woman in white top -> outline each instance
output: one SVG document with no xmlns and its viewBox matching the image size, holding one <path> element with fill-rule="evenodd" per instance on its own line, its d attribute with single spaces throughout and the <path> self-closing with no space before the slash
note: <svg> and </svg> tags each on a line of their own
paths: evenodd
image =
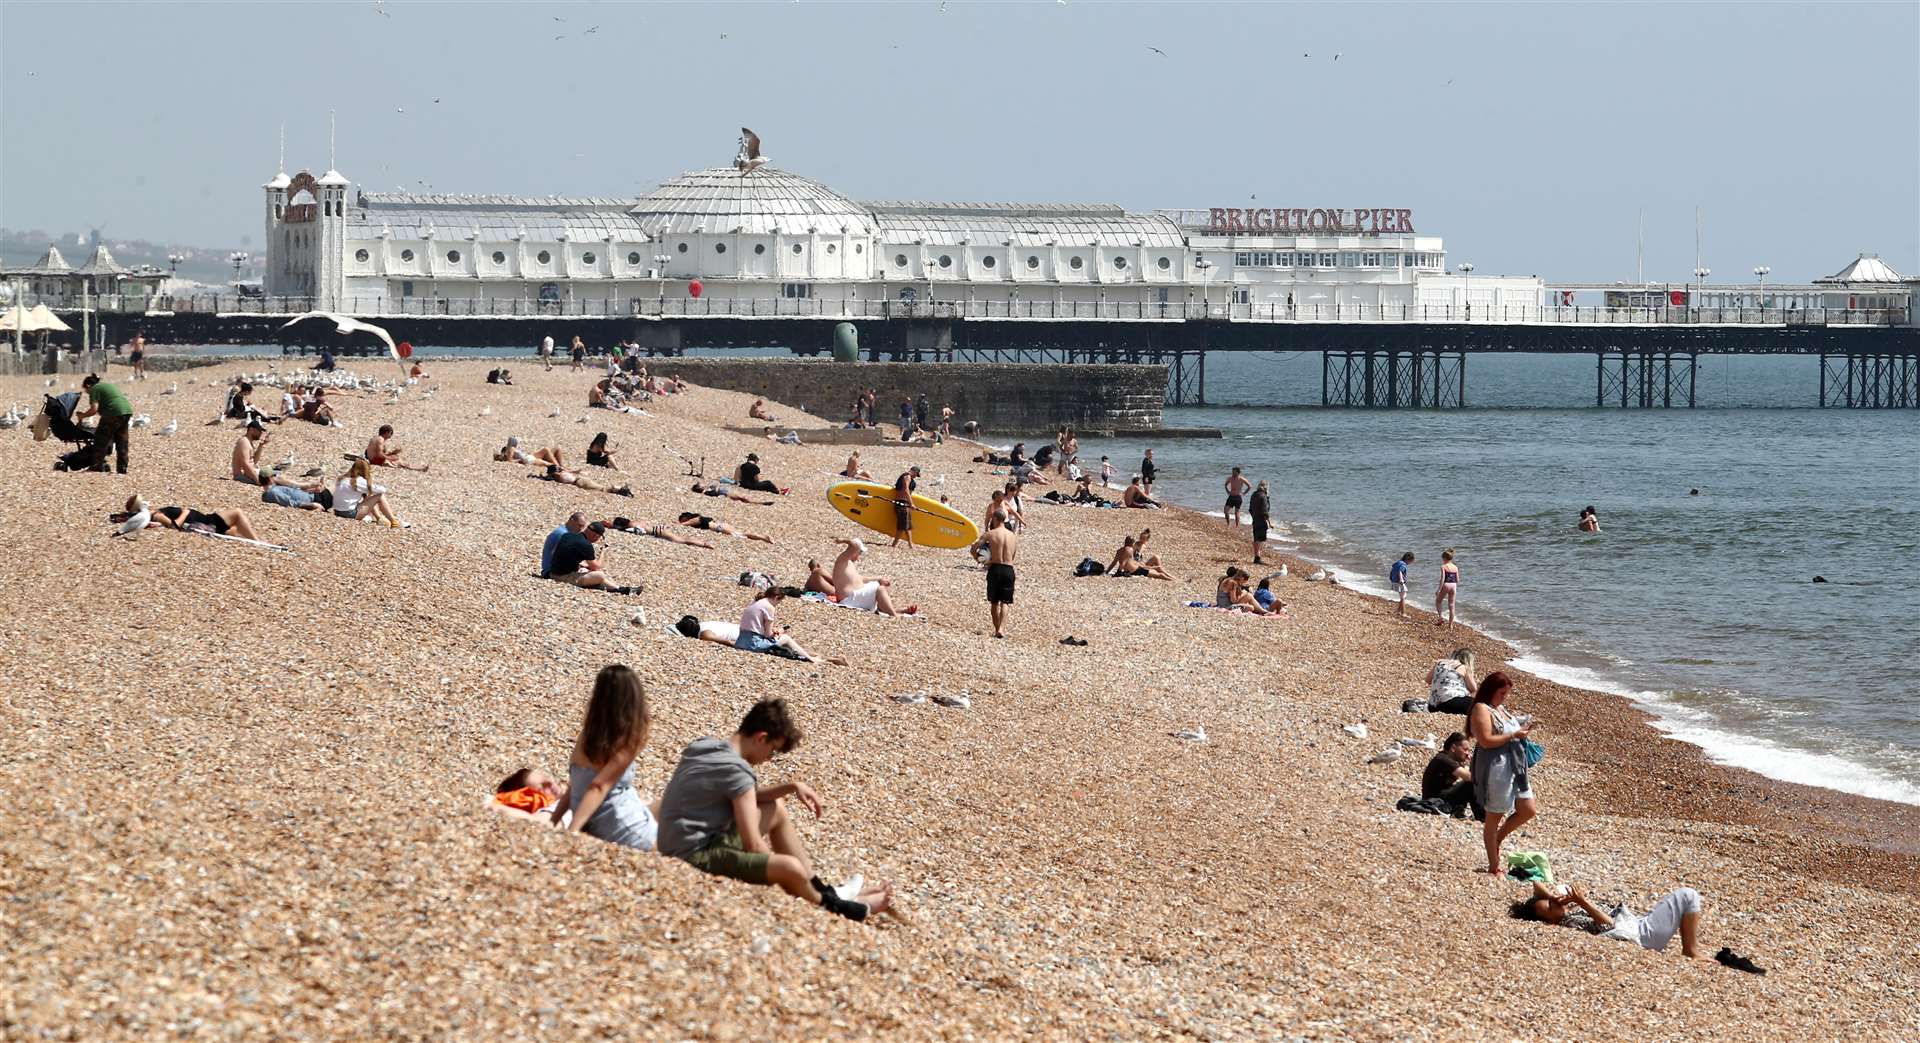
<svg viewBox="0 0 1920 1043">
<path fill-rule="evenodd" d="M 1430 692 L 1428 702 L 1430 711 L 1435 712 L 1467 714 L 1473 702 L 1471 693 L 1477 689 L 1475 674 L 1475 655 L 1470 649 L 1462 648 L 1452 653 L 1452 657 L 1436 661 L 1429 673 Z"/>
<path fill-rule="evenodd" d="M 338 480 L 334 495 L 334 511 L 338 516 L 359 520 L 372 516 L 385 520 L 391 528 L 400 528 L 399 523 L 387 500 L 384 487 L 374 485 L 371 475 L 371 464 L 363 457 L 358 457 L 347 473 Z"/>
<path fill-rule="evenodd" d="M 517 436 L 510 436 L 505 446 L 494 454 L 494 459 L 499 462 L 512 462 L 517 464 L 565 467 L 560 450 L 550 447 L 529 452 L 522 446 L 521 439 Z"/>
</svg>

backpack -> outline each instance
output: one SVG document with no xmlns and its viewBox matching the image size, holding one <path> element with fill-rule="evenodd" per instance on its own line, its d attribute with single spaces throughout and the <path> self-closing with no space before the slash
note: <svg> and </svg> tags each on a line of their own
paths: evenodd
<svg viewBox="0 0 1920 1043">
<path fill-rule="evenodd" d="M 1090 558 L 1085 558 L 1075 567 L 1074 576 L 1081 577 L 1103 575 L 1107 569 L 1103 564 Z"/>
</svg>

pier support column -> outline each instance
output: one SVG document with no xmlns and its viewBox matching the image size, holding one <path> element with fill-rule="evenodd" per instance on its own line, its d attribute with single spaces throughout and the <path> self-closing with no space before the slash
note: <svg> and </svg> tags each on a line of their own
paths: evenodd
<svg viewBox="0 0 1920 1043">
<path fill-rule="evenodd" d="M 1165 361 L 1169 372 L 1168 391 L 1165 404 L 1171 406 L 1183 406 L 1204 405 L 1205 351 L 1174 350 L 1166 353 Z M 1160 352 L 1151 352 L 1154 362 L 1162 361 Z"/>
<path fill-rule="evenodd" d="M 1621 408 L 1672 408 L 1678 406 L 1693 408 L 1696 404 L 1697 355 L 1690 352 L 1604 351 L 1597 355 L 1596 384 L 1596 407 L 1615 405 Z"/>
<path fill-rule="evenodd" d="M 1466 407 L 1465 352 L 1422 349 L 1407 351 L 1323 351 L 1323 406 L 1350 408 L 1462 408 Z"/>
<path fill-rule="evenodd" d="M 1845 355 L 1821 354 L 1820 360 L 1819 405 L 1823 408 L 1920 408 L 1920 355 L 1850 353 Z"/>
</svg>

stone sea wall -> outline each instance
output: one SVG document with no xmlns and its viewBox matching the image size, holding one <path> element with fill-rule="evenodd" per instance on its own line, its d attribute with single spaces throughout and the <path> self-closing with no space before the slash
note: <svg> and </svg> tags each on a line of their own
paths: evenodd
<svg viewBox="0 0 1920 1043">
<path fill-rule="evenodd" d="M 844 421 L 855 398 L 869 386 L 878 392 L 877 416 L 884 424 L 897 421 L 901 400 L 927 394 L 936 418 L 943 403 L 955 409 L 955 430 L 968 419 L 979 422 L 982 432 L 995 435 L 1045 433 L 1064 425 L 1086 430 L 1158 428 L 1161 424 L 1167 375 L 1166 365 L 1077 364 L 1073 365 L 910 362 L 839 362 L 809 358 L 648 358 L 652 372 L 678 375 L 690 383 L 753 394 L 797 406 L 829 419 Z"/>
</svg>

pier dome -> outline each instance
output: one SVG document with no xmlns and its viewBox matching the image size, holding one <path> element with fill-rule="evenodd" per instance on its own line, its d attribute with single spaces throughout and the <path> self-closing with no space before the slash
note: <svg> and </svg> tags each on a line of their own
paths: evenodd
<svg viewBox="0 0 1920 1043">
<path fill-rule="evenodd" d="M 629 212 L 650 235 L 730 234 L 802 237 L 812 234 L 870 237 L 875 226 L 868 209 L 812 179 L 767 166 L 745 175 L 732 167 L 694 171 L 670 179 L 639 200 Z"/>
</svg>

